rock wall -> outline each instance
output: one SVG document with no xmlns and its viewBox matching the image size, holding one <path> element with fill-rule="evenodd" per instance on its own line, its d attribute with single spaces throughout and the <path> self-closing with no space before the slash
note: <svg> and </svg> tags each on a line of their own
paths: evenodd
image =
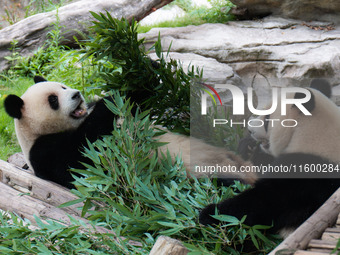
<svg viewBox="0 0 340 255">
<path fill-rule="evenodd" d="M 262 16 L 270 14 L 279 15 L 284 17 L 293 18 L 304 20 L 326 20 L 334 22 L 336 20 L 338 23 L 340 20 L 339 14 L 340 10 L 340 1 L 336 0 L 314 1 L 316 0 L 230 0 L 240 9 L 245 9 L 246 14 L 250 16 Z"/>
<path fill-rule="evenodd" d="M 334 87 L 340 84 L 340 26 L 327 22 L 306 22 L 278 17 L 269 17 L 262 20 L 244 21 L 234 21 L 227 24 L 206 24 L 199 26 L 192 26 L 180 28 L 156 28 L 141 36 L 145 38 L 147 46 L 155 42 L 160 31 L 164 51 L 168 50 L 169 45 L 172 44 L 170 53 L 173 58 L 193 65 L 202 67 L 204 71 L 204 77 L 208 83 L 215 84 L 232 83 L 245 88 L 251 86 L 255 87 L 288 86 L 308 86 L 310 79 L 320 77 L 327 78 Z"/>
</svg>

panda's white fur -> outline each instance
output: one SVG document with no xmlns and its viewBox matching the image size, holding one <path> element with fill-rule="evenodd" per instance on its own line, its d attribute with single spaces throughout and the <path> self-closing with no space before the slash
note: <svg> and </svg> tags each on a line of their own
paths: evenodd
<svg viewBox="0 0 340 255">
<path fill-rule="evenodd" d="M 168 132 L 159 138 L 159 142 L 167 142 L 172 141 L 166 146 L 160 147 L 159 150 L 164 153 L 168 150 L 173 157 L 181 155 L 185 167 L 187 171 L 188 175 L 198 177 L 207 177 L 211 176 L 219 178 L 237 178 L 249 184 L 253 184 L 257 179 L 257 174 L 241 172 L 236 173 L 220 172 L 216 173 L 206 172 L 197 172 L 195 166 L 235 166 L 238 170 L 242 166 L 246 167 L 251 165 L 250 162 L 242 160 L 242 158 L 232 152 L 225 150 L 224 148 L 218 147 L 205 143 L 201 140 L 194 137 L 189 137 L 184 135 Z M 191 153 L 191 148 L 195 148 L 193 153 Z"/>
<path fill-rule="evenodd" d="M 86 138 L 92 142 L 103 135 L 111 133 L 114 114 L 107 109 L 103 100 L 96 102 L 88 109 L 83 98 L 78 90 L 72 89 L 60 83 L 39 80 L 39 82 L 29 88 L 21 97 L 10 95 L 5 101 L 5 108 L 8 114 L 15 118 L 15 126 L 18 139 L 26 160 L 29 165 L 39 177 L 57 182 L 65 186 L 72 187 L 68 184 L 72 179 L 68 171 L 69 166 L 78 168 L 83 166 L 77 163 L 84 159 L 80 153 L 81 147 L 86 144 Z M 181 155 L 189 175 L 200 177 L 204 174 L 189 170 L 195 168 L 190 163 L 197 165 L 210 164 L 220 164 L 240 166 L 249 164 L 233 153 L 221 148 L 209 145 L 200 140 L 181 135 L 168 132 L 158 138 L 160 142 L 168 142 L 167 146 L 159 147 L 162 152 L 168 150 L 173 157 Z M 244 179 L 247 183 L 252 183 L 256 180 L 256 176 L 243 174 L 235 176 L 228 173 L 224 173 L 215 177 Z M 190 145 L 199 149 L 200 153 L 190 154 Z"/>
<path fill-rule="evenodd" d="M 333 162 L 340 163 L 340 111 L 338 107 L 322 93 L 314 89 L 309 89 L 312 91 L 316 104 L 311 116 L 305 116 L 297 107 L 290 105 L 286 106 L 287 115 L 283 116 L 279 107 L 275 112 L 270 115 L 270 119 L 278 120 L 272 125 L 269 121 L 267 130 L 263 127 L 249 127 L 249 131 L 254 139 L 261 142 L 262 149 L 275 157 L 285 153 L 302 153 L 318 155 Z M 292 128 L 284 127 L 279 123 L 285 119 L 293 119 L 297 121 L 298 125 Z M 265 121 L 266 116 L 260 116 L 259 119 Z M 292 93 L 289 98 L 293 98 Z"/>
<path fill-rule="evenodd" d="M 29 151 L 37 138 L 43 135 L 61 132 L 66 130 L 75 129 L 83 122 L 87 114 L 85 102 L 84 98 L 81 96 L 76 100 L 72 100 L 73 96 L 78 93 L 78 90 L 69 88 L 63 84 L 55 82 L 40 82 L 29 88 L 20 98 L 25 102 L 21 110 L 22 112 L 22 119 L 15 118 L 15 128 L 17 137 L 26 161 L 30 166 Z M 50 110 L 51 108 L 47 97 L 51 95 L 57 95 L 59 100 L 60 109 L 57 111 Z M 79 106 L 83 111 L 81 117 L 77 118 L 72 117 L 71 115 Z"/>
</svg>

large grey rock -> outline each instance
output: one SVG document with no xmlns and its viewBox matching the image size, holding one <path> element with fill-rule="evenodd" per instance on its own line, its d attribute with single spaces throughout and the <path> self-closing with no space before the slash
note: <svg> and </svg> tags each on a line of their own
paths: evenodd
<svg viewBox="0 0 340 255">
<path fill-rule="evenodd" d="M 183 62 L 187 67 L 188 63 L 203 68 L 203 77 L 207 83 L 214 85 L 219 84 L 231 84 L 239 86 L 244 92 L 248 86 L 255 89 L 260 108 L 271 98 L 271 87 L 302 86 L 308 86 L 312 78 L 327 78 L 333 86 L 340 84 L 340 26 L 330 24 L 326 22 L 313 22 L 305 23 L 301 21 L 276 17 L 269 17 L 262 20 L 252 21 L 234 21 L 227 24 L 208 24 L 178 28 L 156 28 L 140 36 L 145 38 L 147 48 L 157 40 L 159 32 L 161 36 L 163 49 L 166 53 L 171 43 L 170 57 Z M 218 92 L 222 94 L 222 101 L 226 104 L 230 103 L 230 93 Z"/>
<path fill-rule="evenodd" d="M 225 64 L 229 65 L 235 73 L 243 78 L 247 77 L 251 79 L 255 76 L 262 76 L 266 78 L 288 78 L 303 83 L 306 78 L 323 77 L 332 78 L 334 84 L 340 81 L 340 27 L 323 22 L 304 23 L 300 21 L 275 17 L 271 17 L 263 20 L 251 21 L 236 21 L 225 24 L 208 24 L 178 28 L 156 28 L 141 36 L 145 38 L 148 47 L 157 40 L 158 35 L 160 31 L 164 51 L 168 50 L 171 43 L 171 54 L 177 53 L 176 58 L 180 60 L 186 57 L 189 52 L 207 60 L 206 65 L 211 70 L 217 69 L 210 60 L 214 59 L 218 65 Z M 210 77 L 205 77 L 213 82 L 215 77 L 220 75 L 209 72 Z"/>
<path fill-rule="evenodd" d="M 270 14 L 280 15 L 285 17 L 301 19 L 306 20 L 326 20 L 330 21 L 335 19 L 339 22 L 340 5 L 340 1 L 336 0 L 314 1 L 316 0 L 230 0 L 239 8 L 246 8 L 248 15 L 254 16 L 258 16 Z"/>
</svg>

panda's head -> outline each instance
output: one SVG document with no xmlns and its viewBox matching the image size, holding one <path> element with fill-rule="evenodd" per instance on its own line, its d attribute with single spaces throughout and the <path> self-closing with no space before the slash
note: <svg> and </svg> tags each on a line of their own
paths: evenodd
<svg viewBox="0 0 340 255">
<path fill-rule="evenodd" d="M 294 105 L 287 104 L 286 109 L 286 115 L 282 115 L 280 107 L 272 114 L 258 117 L 265 124 L 250 127 L 248 128 L 253 138 L 261 143 L 261 148 L 266 152 L 276 157 L 285 153 L 305 153 L 317 155 L 335 162 L 340 162 L 340 110 L 332 101 L 319 91 L 315 89 L 307 88 L 311 93 L 311 98 L 304 106 L 312 115 L 306 115 L 300 111 L 300 109 Z M 288 95 L 288 98 L 299 98 L 302 96 L 298 93 Z"/>
<path fill-rule="evenodd" d="M 5 99 L 4 104 L 6 112 L 12 117 L 15 118 L 15 126 L 18 139 L 23 150 L 29 150 L 32 144 L 39 136 L 54 133 L 56 133 L 77 128 L 83 121 L 87 115 L 87 108 L 83 97 L 78 90 L 72 89 L 60 83 L 54 82 L 48 82 L 42 79 L 36 77 L 34 81 L 38 82 L 32 86 L 20 97 L 14 95 L 10 95 Z"/>
</svg>

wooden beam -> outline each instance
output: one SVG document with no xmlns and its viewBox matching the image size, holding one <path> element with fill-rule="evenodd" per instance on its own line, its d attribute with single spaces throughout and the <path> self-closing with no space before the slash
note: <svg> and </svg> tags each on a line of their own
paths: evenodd
<svg viewBox="0 0 340 255">
<path fill-rule="evenodd" d="M 319 238 L 325 229 L 332 226 L 335 222 L 340 212 L 340 187 L 320 208 L 295 231 L 290 235 L 278 246 L 272 251 L 269 255 L 279 254 L 279 251 L 282 250 L 289 249 L 287 250 L 293 249 L 304 250 L 312 239 Z"/>
</svg>

